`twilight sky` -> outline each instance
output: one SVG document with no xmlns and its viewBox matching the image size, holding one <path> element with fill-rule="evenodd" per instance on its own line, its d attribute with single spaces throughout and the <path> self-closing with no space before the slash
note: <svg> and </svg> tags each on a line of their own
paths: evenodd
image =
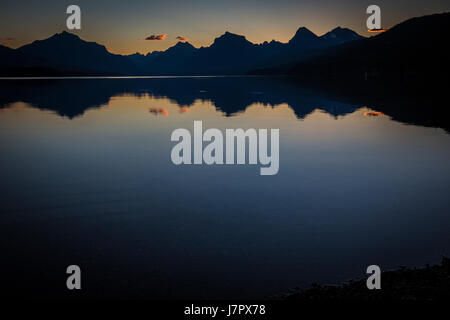
<svg viewBox="0 0 450 320">
<path fill-rule="evenodd" d="M 365 25 L 367 16 L 365 12 L 368 5 L 377 3 L 381 8 L 382 27 L 390 27 L 410 17 L 450 11 L 450 0 L 429 0 L 425 1 L 405 0 L 388 1 L 342 0 L 338 1 L 326 0 L 230 0 L 223 1 L 209 0 L 97 0 L 76 0 L 72 1 L 58 0 L 24 1 L 20 0 L 0 0 L 0 44 L 15 48 L 38 39 L 43 39 L 66 29 L 66 7 L 72 3 L 81 6 L 81 30 L 73 32 L 85 40 L 97 42 L 106 46 L 110 52 L 124 54 L 138 52 L 145 53 L 156 50 L 164 50 L 177 43 L 177 37 L 187 37 L 190 43 L 197 47 L 210 45 L 215 38 L 228 31 L 246 36 L 248 40 L 257 43 L 274 39 L 286 43 L 300 26 L 305 26 L 313 32 L 320 35 L 338 26 L 347 27 L 365 36 L 369 36 Z M 144 40 L 149 37 L 163 40 Z"/>
</svg>

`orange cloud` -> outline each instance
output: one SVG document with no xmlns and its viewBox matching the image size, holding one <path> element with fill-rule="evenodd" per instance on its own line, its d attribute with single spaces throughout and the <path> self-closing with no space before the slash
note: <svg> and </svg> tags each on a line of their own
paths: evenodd
<svg viewBox="0 0 450 320">
<path fill-rule="evenodd" d="M 157 116 L 158 115 L 168 116 L 169 114 L 169 112 L 164 108 L 149 108 L 149 112 L 152 114 Z"/>
<path fill-rule="evenodd" d="M 189 39 L 185 37 L 181 36 L 177 36 L 176 39 L 180 41 L 188 41 Z"/>
<path fill-rule="evenodd" d="M 190 111 L 189 107 L 185 106 L 183 106 L 179 108 L 179 113 L 186 113 Z"/>
<path fill-rule="evenodd" d="M 369 112 L 365 112 L 364 115 L 365 116 L 383 116 L 384 114 L 384 113 L 376 111 L 367 111 Z"/>
<path fill-rule="evenodd" d="M 382 29 L 368 29 L 368 32 L 373 32 L 375 33 L 380 32 L 384 32 L 388 30 L 389 29 L 380 28 Z"/>
<path fill-rule="evenodd" d="M 167 34 L 164 34 L 156 35 L 153 34 L 145 38 L 145 40 L 164 40 L 166 38 Z"/>
</svg>

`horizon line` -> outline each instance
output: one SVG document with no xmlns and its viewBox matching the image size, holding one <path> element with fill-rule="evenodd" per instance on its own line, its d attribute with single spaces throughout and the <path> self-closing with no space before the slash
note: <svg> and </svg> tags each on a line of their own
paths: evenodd
<svg viewBox="0 0 450 320">
<path fill-rule="evenodd" d="M 129 53 L 114 53 L 111 49 L 101 43 L 94 40 L 87 40 L 83 39 L 80 35 L 76 34 L 74 30 L 63 30 L 59 32 L 54 33 L 45 38 L 41 39 L 37 39 L 30 42 L 22 45 L 16 48 L 11 47 L 4 44 L 0 44 L 2 46 L 13 50 L 17 50 L 24 46 L 34 43 L 36 41 L 43 41 L 48 39 L 54 36 L 66 33 L 73 35 L 77 37 L 81 40 L 87 42 L 92 42 L 104 46 L 107 51 L 112 54 L 125 56 L 137 54 L 145 55 L 150 54 L 154 52 L 164 52 L 180 43 L 187 43 L 191 45 L 196 49 L 206 48 L 212 45 L 215 40 L 228 33 L 238 36 L 243 36 L 246 40 L 254 45 L 261 45 L 265 43 L 278 42 L 278 43 L 287 44 L 295 35 L 299 30 L 303 28 L 309 31 L 319 38 L 337 29 L 346 29 L 351 31 L 364 38 L 369 38 L 373 36 L 367 37 L 347 27 L 337 26 L 326 32 L 321 35 L 316 34 L 312 30 L 305 26 L 302 26 L 297 28 L 292 37 L 286 42 L 279 41 L 275 39 L 271 39 L 270 41 L 266 40 L 262 42 L 253 42 L 247 39 L 246 35 L 237 33 L 231 32 L 227 30 L 221 34 L 214 37 L 212 42 L 207 46 L 202 46 L 198 47 L 188 41 L 179 40 L 173 45 L 169 46 L 164 50 L 155 50 L 144 53 L 137 51 Z M 144 39 L 142 37 L 142 41 L 149 41 Z"/>
</svg>

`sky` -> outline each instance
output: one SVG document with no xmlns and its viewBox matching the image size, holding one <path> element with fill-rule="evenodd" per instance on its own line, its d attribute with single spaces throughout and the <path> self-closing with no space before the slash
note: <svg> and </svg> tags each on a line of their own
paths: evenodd
<svg viewBox="0 0 450 320">
<path fill-rule="evenodd" d="M 299 27 L 305 26 L 317 35 L 321 35 L 338 26 L 347 27 L 365 36 L 373 36 L 366 30 L 366 8 L 372 4 L 380 5 L 382 28 L 388 28 L 411 17 L 450 11 L 450 1 L 444 0 L 410 1 L 406 0 L 386 1 L 342 0 L 338 1 L 326 0 L 228 0 L 224 1 L 206 0 L 108 0 L 76 0 L 72 1 L 58 0 L 24 1 L 20 0 L 0 0 L 0 43 L 9 47 L 16 48 L 35 40 L 47 38 L 66 29 L 67 7 L 74 3 L 81 7 L 81 30 L 72 31 L 86 41 L 94 41 L 106 46 L 110 52 L 120 54 L 145 53 L 157 50 L 164 50 L 176 44 L 180 38 L 187 38 L 190 43 L 197 47 L 208 46 L 219 36 L 226 31 L 244 35 L 251 42 L 260 43 L 274 39 L 283 42 L 289 41 Z"/>
</svg>

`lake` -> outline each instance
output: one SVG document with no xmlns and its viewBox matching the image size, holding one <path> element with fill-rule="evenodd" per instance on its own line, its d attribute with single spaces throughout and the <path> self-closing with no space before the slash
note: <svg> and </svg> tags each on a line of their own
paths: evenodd
<svg viewBox="0 0 450 320">
<path fill-rule="evenodd" d="M 406 266 L 422 266 L 440 261 L 442 255 L 450 255 L 450 137 L 448 128 L 441 128 L 426 116 L 429 105 L 411 108 L 407 100 L 402 108 L 391 108 L 359 98 L 344 98 L 282 78 L 244 77 L 152 77 L 146 78 L 25 79 L 0 80 L 0 171 L 2 179 L 0 211 L 2 290 L 13 295 L 39 298 L 52 297 L 95 297 L 170 299 L 246 299 L 273 298 L 295 287 L 307 287 L 313 283 L 334 283 L 365 276 L 367 265 L 376 264 L 385 270 Z M 272 176 L 259 176 L 259 165 L 173 165 L 170 156 L 174 142 L 169 141 L 172 131 L 178 128 L 192 129 L 195 120 L 203 120 L 203 128 L 267 128 L 280 128 L 279 173 Z M 66 268 L 74 263 L 82 269 L 82 291 L 73 293 L 66 289 Z"/>
</svg>

